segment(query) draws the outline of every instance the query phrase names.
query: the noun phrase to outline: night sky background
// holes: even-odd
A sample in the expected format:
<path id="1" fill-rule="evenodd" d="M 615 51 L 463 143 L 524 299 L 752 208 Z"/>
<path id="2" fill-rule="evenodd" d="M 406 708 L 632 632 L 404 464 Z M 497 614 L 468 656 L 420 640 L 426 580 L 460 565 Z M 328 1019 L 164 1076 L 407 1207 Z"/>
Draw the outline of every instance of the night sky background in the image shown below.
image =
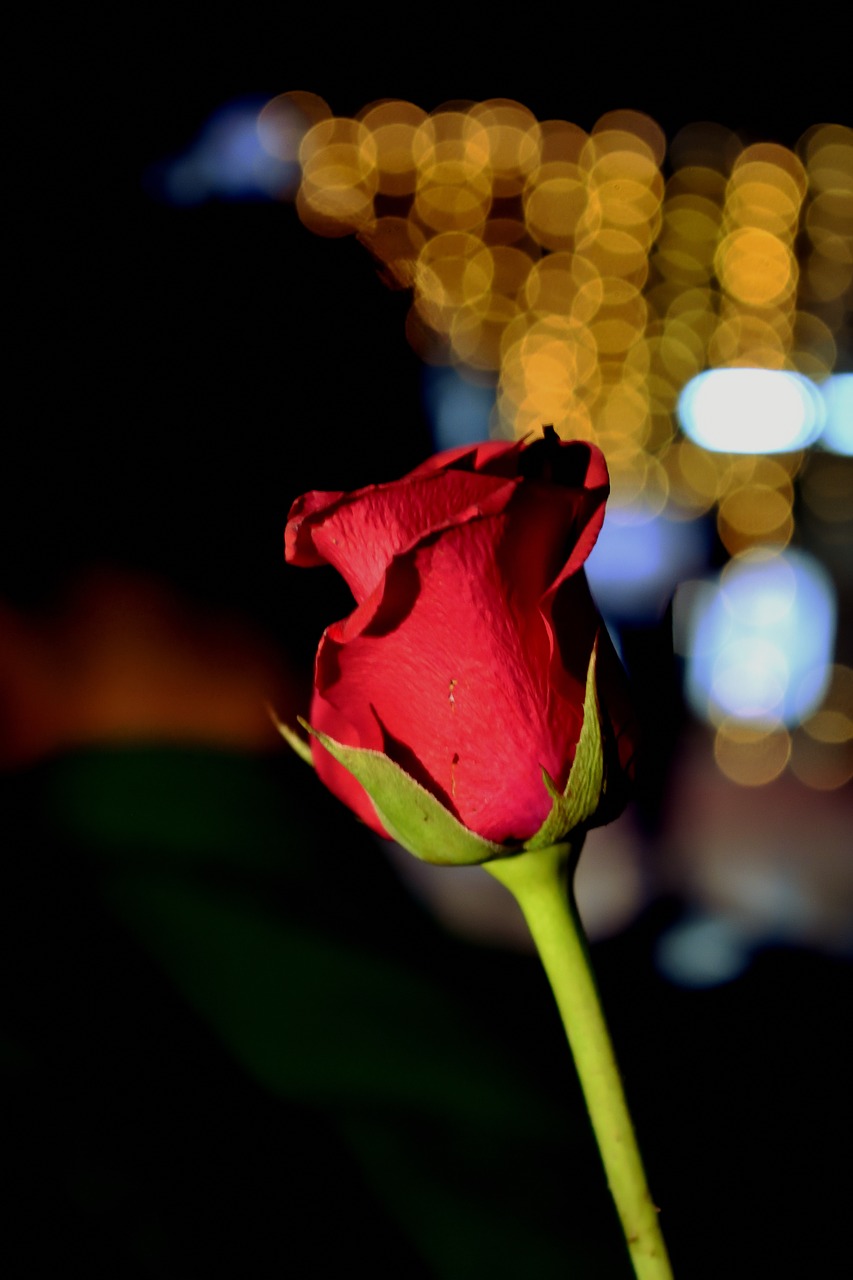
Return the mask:
<path id="1" fill-rule="evenodd" d="M 367 836 L 285 754 L 170 743 L 92 743 L 33 751 L 0 776 L 9 833 L 4 900 L 5 1146 L 26 1277 L 82 1269 L 88 1277 L 326 1276 L 367 1260 L 379 1277 L 628 1277 L 629 1271 L 546 984 L 534 959 L 452 939 L 404 891 Z M 48 620 L 92 570 L 155 579 L 189 608 L 235 619 L 284 663 L 299 703 L 320 629 L 346 610 L 347 593 L 329 576 L 285 569 L 280 541 L 290 502 L 307 488 L 346 489 L 399 476 L 431 452 L 418 362 L 403 333 L 408 296 L 388 290 L 355 239 L 323 240 L 304 229 L 291 205 L 260 201 L 172 208 L 146 192 L 145 173 L 187 147 L 213 111 L 229 100 L 310 89 L 343 116 L 380 97 L 403 97 L 429 110 L 449 99 L 518 98 L 541 120 L 556 116 L 589 128 L 603 112 L 624 106 L 647 112 L 672 134 L 701 118 L 790 147 L 812 123 L 849 120 L 849 43 L 826 13 L 688 9 L 432 10 L 281 8 L 237 7 L 224 19 L 187 5 L 160 17 L 145 7 L 110 19 L 69 16 L 33 35 L 21 57 L 11 198 L 18 228 L 8 244 L 13 294 L 1 507 L 0 619 Z M 739 981 L 700 993 L 668 985 L 652 966 L 653 940 L 685 904 L 661 899 L 621 934 L 595 946 L 596 965 L 678 1279 L 830 1276 L 846 1235 L 850 1100 L 843 1027 L 849 1007 L 849 967 L 818 952 L 769 946 Z M 683 710 L 671 706 L 659 723 L 674 735 Z"/>

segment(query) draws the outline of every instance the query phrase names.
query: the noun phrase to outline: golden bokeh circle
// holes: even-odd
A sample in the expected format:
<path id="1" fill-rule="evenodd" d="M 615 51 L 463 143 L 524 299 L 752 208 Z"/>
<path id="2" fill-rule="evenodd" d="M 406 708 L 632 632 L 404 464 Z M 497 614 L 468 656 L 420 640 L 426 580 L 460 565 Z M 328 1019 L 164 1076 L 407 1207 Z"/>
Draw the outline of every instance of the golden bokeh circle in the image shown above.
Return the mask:
<path id="1" fill-rule="evenodd" d="M 727 778 L 741 786 L 756 787 L 769 784 L 783 773 L 791 757 L 791 735 L 783 725 L 755 726 L 727 717 L 717 728 L 714 741 L 714 758 L 720 770 Z"/>
<path id="2" fill-rule="evenodd" d="M 760 228 L 744 227 L 729 232 L 718 245 L 714 258 L 716 273 L 727 293 L 739 302 L 754 306 L 766 306 L 777 303 L 788 296 L 795 286 L 797 277 L 796 263 L 790 248 L 779 238 Z"/>
<path id="3" fill-rule="evenodd" d="M 649 155 L 657 166 L 662 165 L 666 152 L 666 137 L 660 125 L 651 117 L 644 113 L 631 109 L 618 109 L 606 113 L 598 119 L 592 130 L 593 136 L 598 136 L 604 133 L 626 134 L 637 138 L 643 145 L 644 152 Z"/>
<path id="4" fill-rule="evenodd" d="M 794 191 L 793 198 L 799 202 L 805 197 L 809 183 L 808 175 L 802 161 L 795 152 L 779 144 L 767 142 L 760 142 L 745 147 L 739 154 L 732 165 L 731 180 L 736 183 L 741 181 L 745 173 L 754 165 L 766 166 L 766 172 L 773 172 L 777 175 L 774 181 Z"/>
<path id="5" fill-rule="evenodd" d="M 434 160 L 433 164 L 422 166 L 419 171 L 413 210 L 423 226 L 435 232 L 448 231 L 473 231 L 483 227 L 492 202 L 492 189 L 489 172 L 468 158 L 447 158 Z"/>
<path id="6" fill-rule="evenodd" d="M 532 173 L 524 189 L 523 202 L 525 221 L 531 235 L 545 248 L 556 251 L 572 247 L 579 227 L 589 209 L 589 192 L 584 175 L 578 165 L 567 161 L 552 161 L 542 165 Z"/>
<path id="7" fill-rule="evenodd" d="M 426 112 L 414 104 L 401 100 L 388 100 L 371 106 L 358 116 L 360 121 L 369 132 L 375 145 L 378 176 L 378 190 L 384 194 L 398 197 L 410 195 L 415 189 L 417 181 L 417 164 L 415 158 L 415 134 L 427 118 Z"/>
<path id="8" fill-rule="evenodd" d="M 493 187 L 496 198 L 506 198 L 520 193 L 528 176 L 540 163 L 542 142 L 540 127 L 533 113 L 520 103 L 510 99 L 491 99 L 473 106 L 470 116 L 485 129 L 488 140 Z"/>
<path id="9" fill-rule="evenodd" d="M 498 372 L 501 364 L 501 341 L 505 328 L 519 312 L 518 305 L 511 299 L 499 293 L 489 291 L 473 303 L 465 305 L 458 309 L 452 320 L 450 335 L 455 358 L 477 370 Z"/>
<path id="10" fill-rule="evenodd" d="M 474 303 L 491 290 L 493 274 L 493 261 L 478 237 L 463 231 L 447 231 L 424 241 L 414 268 L 415 305 L 430 326 L 440 332 L 449 333 L 459 309 Z"/>
<path id="11" fill-rule="evenodd" d="M 754 484 L 731 491 L 724 497 L 717 510 L 717 528 L 721 541 L 731 555 L 735 556 L 757 545 L 771 544 L 784 547 L 791 541 L 794 525 L 792 506 L 785 495 L 767 485 Z"/>

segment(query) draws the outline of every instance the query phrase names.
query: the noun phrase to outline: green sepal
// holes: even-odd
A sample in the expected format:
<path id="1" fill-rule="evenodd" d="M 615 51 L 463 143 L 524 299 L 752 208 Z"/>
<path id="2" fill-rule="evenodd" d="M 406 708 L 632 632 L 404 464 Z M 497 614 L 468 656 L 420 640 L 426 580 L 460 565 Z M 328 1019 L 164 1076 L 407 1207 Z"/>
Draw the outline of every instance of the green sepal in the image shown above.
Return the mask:
<path id="1" fill-rule="evenodd" d="M 290 727 L 279 720 L 271 706 L 267 705 L 268 712 L 275 727 L 282 737 L 300 758 L 312 767 L 315 767 L 310 746 L 301 738 Z"/>
<path id="2" fill-rule="evenodd" d="M 345 746 L 317 730 L 300 718 L 299 722 L 362 786 L 372 802 L 380 822 L 391 838 L 423 861 L 440 865 L 476 865 L 515 852 L 514 848 L 488 841 L 467 828 L 429 792 L 386 755 L 376 750 Z"/>
<path id="3" fill-rule="evenodd" d="M 569 833 L 589 819 L 598 807 L 604 786 L 604 763 L 599 710 L 596 691 L 597 639 L 591 654 L 586 681 L 583 723 L 565 792 L 561 794 L 546 769 L 542 770 L 544 786 L 554 801 L 551 811 L 538 831 L 525 842 L 525 848 L 533 850 L 553 846 L 565 840 Z"/>

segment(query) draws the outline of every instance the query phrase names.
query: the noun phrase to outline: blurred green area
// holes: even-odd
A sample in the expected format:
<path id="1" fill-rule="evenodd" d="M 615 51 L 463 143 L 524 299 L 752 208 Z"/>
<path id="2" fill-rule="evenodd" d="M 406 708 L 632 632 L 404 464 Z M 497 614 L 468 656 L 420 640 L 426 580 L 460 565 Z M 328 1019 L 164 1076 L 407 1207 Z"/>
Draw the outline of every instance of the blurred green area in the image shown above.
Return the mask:
<path id="1" fill-rule="evenodd" d="M 630 1279 L 630 1270 L 550 991 L 535 958 L 479 947 L 445 934 L 404 889 L 375 841 L 295 757 L 240 754 L 173 746 L 78 750 L 0 777 L 4 829 L 2 1057 L 9 1258 L 19 1235 L 26 1276 L 81 1270 L 92 1280 L 334 1274 L 364 1264 L 379 1276 L 468 1280 Z M 739 980 L 707 991 L 678 990 L 654 972 L 654 943 L 682 907 L 661 901 L 625 933 L 593 948 L 594 963 L 677 1276 L 705 1280 L 826 1274 L 844 1233 L 850 1098 L 845 1016 L 850 1000 L 850 967 L 804 951 L 769 947 Z"/>
<path id="2" fill-rule="evenodd" d="M 546 986 L 533 960 L 485 953 L 444 936 L 399 885 L 374 840 L 337 806 L 300 762 L 172 747 L 79 751 L 2 780 L 14 836 L 7 850 L 5 966 L 11 996 L 4 1019 L 6 1096 L 13 1101 L 5 1154 L 12 1167 L 18 1223 L 26 1223 L 34 1275 L 73 1262 L 91 1277 L 321 1274 L 372 1257 L 376 1275 L 467 1277 L 628 1276 L 618 1229 Z M 543 1027 L 530 1044 L 530 1015 Z"/>

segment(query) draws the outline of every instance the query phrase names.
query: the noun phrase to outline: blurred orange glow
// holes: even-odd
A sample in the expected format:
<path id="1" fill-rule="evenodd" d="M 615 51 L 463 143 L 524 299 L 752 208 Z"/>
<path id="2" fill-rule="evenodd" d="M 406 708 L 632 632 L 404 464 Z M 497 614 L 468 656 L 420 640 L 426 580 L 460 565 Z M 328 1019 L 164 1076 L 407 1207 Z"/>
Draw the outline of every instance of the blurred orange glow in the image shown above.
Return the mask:
<path id="1" fill-rule="evenodd" d="M 115 573 L 93 572 L 79 582 L 57 611 L 46 617 L 19 614 L 0 601 L 0 767 L 17 766 L 80 744 L 148 741 L 196 743 L 244 749 L 278 749 L 277 736 L 266 711 L 267 700 L 287 719 L 308 693 L 296 687 L 274 648 L 239 620 L 194 608 L 157 580 Z"/>

